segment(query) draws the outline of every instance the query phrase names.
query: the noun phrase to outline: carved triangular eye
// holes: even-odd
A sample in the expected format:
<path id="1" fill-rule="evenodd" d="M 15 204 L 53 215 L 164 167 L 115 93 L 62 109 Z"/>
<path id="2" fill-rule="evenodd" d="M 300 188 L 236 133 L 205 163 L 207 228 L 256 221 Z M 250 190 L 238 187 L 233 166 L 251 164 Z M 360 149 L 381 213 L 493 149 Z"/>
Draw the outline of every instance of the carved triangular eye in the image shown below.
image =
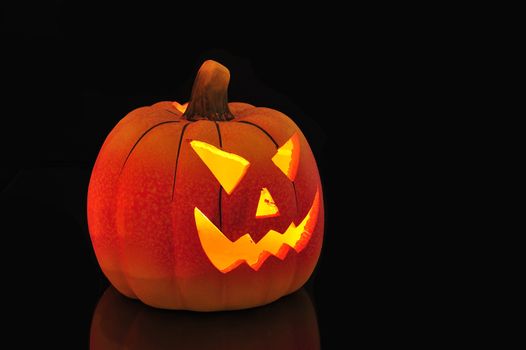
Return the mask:
<path id="1" fill-rule="evenodd" d="M 234 190 L 246 173 L 250 164 L 248 161 L 240 156 L 233 153 L 226 152 L 207 143 L 200 141 L 194 140 L 189 143 L 193 149 L 219 182 L 226 192 L 230 195 Z"/>
<path id="2" fill-rule="evenodd" d="M 277 153 L 273 156 L 272 160 L 277 167 L 292 181 L 296 178 L 299 163 L 300 149 L 300 139 L 298 133 L 295 133 L 288 141 L 279 148 L 278 147 Z"/>

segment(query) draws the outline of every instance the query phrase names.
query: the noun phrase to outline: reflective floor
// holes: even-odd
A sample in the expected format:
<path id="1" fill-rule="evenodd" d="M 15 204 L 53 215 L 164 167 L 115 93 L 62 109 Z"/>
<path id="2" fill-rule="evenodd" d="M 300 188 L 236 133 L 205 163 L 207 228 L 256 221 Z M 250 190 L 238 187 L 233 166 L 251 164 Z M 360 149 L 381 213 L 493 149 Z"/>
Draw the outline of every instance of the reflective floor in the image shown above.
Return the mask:
<path id="1" fill-rule="evenodd" d="M 108 287 L 100 299 L 92 317 L 90 336 L 90 349 L 104 350 L 108 349 L 148 349 L 152 350 L 171 349 L 272 349 L 276 350 L 295 349 L 320 349 L 320 342 L 315 310 L 308 293 L 303 289 L 274 303 L 266 306 L 248 310 L 212 313 L 201 313 L 181 311 L 158 310 L 145 305 L 138 301 L 129 299 L 123 296 L 112 287 Z"/>

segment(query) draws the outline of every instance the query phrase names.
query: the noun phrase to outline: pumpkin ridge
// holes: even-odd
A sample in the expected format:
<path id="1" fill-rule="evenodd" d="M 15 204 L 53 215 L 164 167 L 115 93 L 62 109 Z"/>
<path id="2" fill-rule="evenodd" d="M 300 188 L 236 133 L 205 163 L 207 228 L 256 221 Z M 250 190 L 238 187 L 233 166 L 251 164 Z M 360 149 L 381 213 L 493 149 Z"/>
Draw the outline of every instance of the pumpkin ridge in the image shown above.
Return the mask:
<path id="1" fill-rule="evenodd" d="M 221 185 L 219 185 L 218 202 L 218 209 L 219 225 L 219 229 L 222 230 L 222 194 L 223 190 Z M 227 306 L 226 305 L 226 301 L 225 303 L 227 293 L 226 290 L 227 285 L 226 281 L 222 279 L 221 282 L 221 299 L 223 302 L 223 307 Z M 222 140 L 220 128 L 218 121 L 214 121 L 217 130 L 219 141 L 219 145 L 221 149 L 222 147 Z"/>
<path id="2" fill-rule="evenodd" d="M 260 126 L 252 122 L 248 121 L 241 120 L 236 122 L 241 123 L 251 125 L 259 129 L 260 130 L 273 142 L 277 149 L 279 146 L 272 136 L 265 130 Z"/>
<path id="3" fill-rule="evenodd" d="M 295 199 L 296 213 L 296 218 L 298 215 L 298 204 L 297 193 L 295 183 L 294 181 L 291 181 L 294 192 Z"/>
<path id="4" fill-rule="evenodd" d="M 170 123 L 175 123 L 180 121 L 165 121 L 160 123 L 159 123 L 151 127 L 142 134 L 139 138 L 134 144 L 130 150 L 121 168 L 121 174 L 129 158 L 136 147 L 145 136 L 154 129 L 158 127 L 159 126 Z"/>
<path id="5" fill-rule="evenodd" d="M 166 111 L 176 116 L 180 116 L 178 114 L 174 113 L 174 112 L 167 109 L 163 109 Z M 178 120 L 177 122 L 179 122 Z"/>
<path id="6" fill-rule="evenodd" d="M 219 224 L 219 228 L 222 229 L 222 187 L 220 184 L 219 189 L 219 195 L 218 206 Z M 217 121 L 213 123 L 215 123 L 218 134 L 219 141 L 219 145 L 222 149 L 222 139 L 219 125 Z"/>
<path id="7" fill-rule="evenodd" d="M 220 131 L 220 129 L 219 125 L 217 121 L 213 122 L 215 123 L 218 134 L 219 140 L 219 145 L 222 149 L 222 139 Z"/>
<path id="8" fill-rule="evenodd" d="M 124 267 L 126 267 L 123 250 L 123 242 L 122 238 L 124 235 L 120 232 L 119 227 L 117 224 L 117 215 L 118 207 L 119 191 L 121 184 L 122 178 L 120 173 L 116 180 L 114 189 L 114 193 L 112 199 L 112 205 L 114 208 L 113 218 L 112 223 L 114 227 L 115 234 L 114 238 L 116 242 L 116 250 L 115 254 L 117 258 L 117 263 L 126 285 L 133 294 L 137 300 L 139 297 L 132 285 L 130 281 L 130 277 L 128 274 L 128 270 Z M 122 171 L 124 167 L 120 170 Z"/>
<path id="9" fill-rule="evenodd" d="M 176 159 L 174 169 L 174 174 L 173 181 L 171 198 L 173 203 L 173 198 L 175 186 L 176 177 L 180 152 L 182 142 L 184 133 L 185 133 L 186 128 L 190 125 L 190 123 L 186 123 L 183 127 L 181 133 L 180 139 L 179 141 Z"/>

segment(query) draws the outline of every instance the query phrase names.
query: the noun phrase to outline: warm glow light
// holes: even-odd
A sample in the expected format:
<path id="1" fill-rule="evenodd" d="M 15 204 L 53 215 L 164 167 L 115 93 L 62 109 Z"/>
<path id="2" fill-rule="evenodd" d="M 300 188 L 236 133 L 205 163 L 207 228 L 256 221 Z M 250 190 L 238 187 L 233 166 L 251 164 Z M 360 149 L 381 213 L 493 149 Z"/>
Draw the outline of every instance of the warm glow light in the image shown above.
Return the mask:
<path id="1" fill-rule="evenodd" d="M 207 143 L 195 140 L 190 142 L 191 146 L 213 174 L 227 193 L 231 194 L 246 173 L 250 164 L 247 160 L 235 154 L 226 152 Z"/>
<path id="2" fill-rule="evenodd" d="M 265 218 L 279 216 L 279 211 L 272 197 L 267 188 L 262 188 L 260 196 L 256 213 L 256 218 Z"/>
<path id="3" fill-rule="evenodd" d="M 299 163 L 300 141 L 299 136 L 296 132 L 289 140 L 278 149 L 272 160 L 277 167 L 293 182 L 295 178 L 297 173 Z"/>
<path id="4" fill-rule="evenodd" d="M 221 272 L 226 273 L 238 267 L 241 263 L 246 262 L 253 270 L 257 271 L 269 256 L 274 255 L 283 261 L 291 247 L 298 252 L 304 249 L 311 237 L 317 222 L 320 205 L 319 189 L 315 195 L 312 206 L 307 214 L 300 224 L 296 227 L 293 221 L 283 234 L 270 229 L 267 233 L 259 242 L 255 243 L 248 233 L 244 235 L 234 242 L 229 239 L 196 207 L 194 210 L 196 225 L 200 241 L 205 253 L 215 267 Z"/>
<path id="5" fill-rule="evenodd" d="M 177 102 L 173 102 L 173 106 L 178 110 L 183 113 L 185 112 L 188 106 L 188 102 L 182 105 Z"/>

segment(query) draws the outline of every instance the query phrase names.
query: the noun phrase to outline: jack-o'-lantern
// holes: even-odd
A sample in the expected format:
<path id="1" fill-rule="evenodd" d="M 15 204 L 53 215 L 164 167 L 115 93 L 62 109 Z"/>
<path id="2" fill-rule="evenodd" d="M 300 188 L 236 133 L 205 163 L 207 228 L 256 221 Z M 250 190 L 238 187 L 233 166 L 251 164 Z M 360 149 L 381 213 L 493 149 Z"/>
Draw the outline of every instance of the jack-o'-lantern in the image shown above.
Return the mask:
<path id="1" fill-rule="evenodd" d="M 319 257 L 323 236 L 323 196 L 316 162 L 306 139 L 295 123 L 281 112 L 267 108 L 260 108 L 244 103 L 227 103 L 227 90 L 230 74 L 225 67 L 214 61 L 205 61 L 197 74 L 189 104 L 161 102 L 134 110 L 119 122 L 104 142 L 93 169 L 88 192 L 88 220 L 90 235 L 99 264 L 110 281 L 121 293 L 155 307 L 204 311 L 248 308 L 269 303 L 300 288 L 310 276 Z"/>
<path id="2" fill-rule="evenodd" d="M 303 289 L 270 305 L 259 308 L 229 312 L 209 313 L 169 312 L 152 308 L 133 300 L 123 297 L 111 286 L 102 296 L 93 314 L 90 333 L 90 349 L 96 350 L 139 349 L 157 350 L 174 349 L 257 350 L 262 349 L 285 350 L 314 350 L 320 348 L 319 332 L 314 307 L 307 292 Z"/>

